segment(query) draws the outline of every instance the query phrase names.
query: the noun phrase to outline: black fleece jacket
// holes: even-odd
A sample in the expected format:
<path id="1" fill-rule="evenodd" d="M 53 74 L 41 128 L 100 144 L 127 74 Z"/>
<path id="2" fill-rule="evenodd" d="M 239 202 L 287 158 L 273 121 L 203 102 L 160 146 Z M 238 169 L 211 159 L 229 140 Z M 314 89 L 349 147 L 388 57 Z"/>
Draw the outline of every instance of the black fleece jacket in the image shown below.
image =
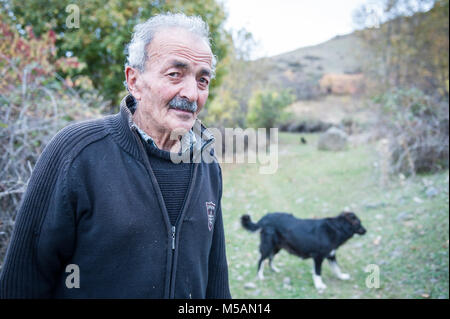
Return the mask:
<path id="1" fill-rule="evenodd" d="M 17 215 L 15 227 L 0 277 L 0 298 L 226 298 L 230 298 L 221 207 L 222 183 L 221 170 L 217 162 L 207 163 L 203 161 L 193 164 L 192 177 L 183 208 L 175 226 L 171 225 L 161 192 L 142 143 L 132 126 L 131 115 L 126 103 L 131 100 L 129 96 L 122 101 L 120 113 L 97 120 L 83 122 L 66 127 L 53 138 L 37 162 Z M 67 265 L 76 265 L 79 270 L 79 288 L 67 288 L 66 281 L 74 272 Z M 201 125 L 201 147 L 212 149 L 212 135 Z"/>

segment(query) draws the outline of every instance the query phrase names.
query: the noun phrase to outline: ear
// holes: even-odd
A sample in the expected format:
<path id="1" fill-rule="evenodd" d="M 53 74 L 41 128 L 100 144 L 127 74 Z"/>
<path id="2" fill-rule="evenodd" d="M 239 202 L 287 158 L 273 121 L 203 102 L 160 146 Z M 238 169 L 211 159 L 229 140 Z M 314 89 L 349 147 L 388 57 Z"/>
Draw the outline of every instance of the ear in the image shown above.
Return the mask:
<path id="1" fill-rule="evenodd" d="M 344 224 L 351 224 L 350 219 L 349 221 L 347 214 L 349 213 L 344 211 L 342 212 L 338 215 L 338 220 Z"/>
<path id="2" fill-rule="evenodd" d="M 141 91 L 139 85 L 138 86 L 140 73 L 137 69 L 127 66 L 125 70 L 125 73 L 127 85 L 129 91 L 133 96 L 136 100 L 140 101 L 141 99 Z"/>

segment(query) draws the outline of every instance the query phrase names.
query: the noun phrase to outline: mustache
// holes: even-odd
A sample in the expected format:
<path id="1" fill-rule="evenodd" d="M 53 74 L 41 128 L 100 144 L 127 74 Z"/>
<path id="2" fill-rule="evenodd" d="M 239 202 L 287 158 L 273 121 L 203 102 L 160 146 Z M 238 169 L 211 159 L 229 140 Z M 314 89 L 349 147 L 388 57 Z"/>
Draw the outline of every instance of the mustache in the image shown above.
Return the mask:
<path id="1" fill-rule="evenodd" d="M 176 96 L 169 102 L 169 108 L 178 109 L 191 112 L 196 112 L 198 107 L 196 102 L 191 102 L 187 99 Z"/>

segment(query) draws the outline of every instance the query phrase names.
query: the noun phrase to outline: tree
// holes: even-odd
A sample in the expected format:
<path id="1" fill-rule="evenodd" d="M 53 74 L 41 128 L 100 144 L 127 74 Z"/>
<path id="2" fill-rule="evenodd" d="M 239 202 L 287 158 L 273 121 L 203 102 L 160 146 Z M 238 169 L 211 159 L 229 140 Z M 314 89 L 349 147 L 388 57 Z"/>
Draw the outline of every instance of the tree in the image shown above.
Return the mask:
<path id="1" fill-rule="evenodd" d="M 223 77 L 220 88 L 216 92 L 215 98 L 207 105 L 206 112 L 202 115 L 208 125 L 214 125 L 217 127 L 228 127 L 232 126 L 247 127 L 246 121 L 248 110 L 248 104 L 253 91 L 262 89 L 260 79 L 265 79 L 269 74 L 268 66 L 265 60 L 252 61 L 249 59 L 258 46 L 251 33 L 244 29 L 240 29 L 227 37 L 228 47 L 228 53 L 222 65 L 226 72 Z"/>
<path id="2" fill-rule="evenodd" d="M 251 127 L 258 128 L 273 128 L 281 121 L 285 120 L 287 116 L 285 109 L 288 106 L 294 101 L 294 97 L 288 90 L 274 91 L 267 90 L 265 91 L 256 91 L 252 96 L 249 102 L 249 110 L 247 116 L 247 122 Z"/>
<path id="3" fill-rule="evenodd" d="M 369 26 L 370 28 L 359 32 L 373 55 L 365 70 L 376 80 L 378 89 L 382 92 L 391 87 L 417 87 L 430 94 L 437 92 L 444 98 L 448 98 L 448 83 L 449 75 L 448 71 L 449 49 L 449 0 L 384 0 L 376 7 L 363 6 L 355 15 L 355 21 L 361 26 Z"/>
<path id="4" fill-rule="evenodd" d="M 75 80 L 68 77 L 62 78 L 56 73 L 63 69 L 67 71 L 84 67 L 73 57 L 68 58 L 64 57 L 58 58 L 55 43 L 55 34 L 51 29 L 37 38 L 33 33 L 30 26 L 26 29 L 26 33 L 22 35 L 5 23 L 0 22 L 0 70 L 2 70 L 0 80 L 0 242 L 0 267 L 13 229 L 17 207 L 26 188 L 32 169 L 43 150 L 53 136 L 63 127 L 68 125 L 73 120 L 83 120 L 100 116 L 100 111 L 105 103 L 92 87 L 87 77 L 79 77 Z"/>
<path id="5" fill-rule="evenodd" d="M 27 25 L 32 27 L 37 37 L 51 29 L 55 30 L 57 37 L 58 56 L 76 56 L 80 62 L 84 62 L 88 66 L 80 72 L 90 77 L 96 88 L 98 88 L 105 98 L 112 101 L 113 105 L 117 105 L 121 96 L 126 92 L 123 85 L 125 56 L 124 49 L 131 39 L 131 34 L 135 25 L 146 20 L 155 14 L 168 11 L 177 12 L 183 12 L 188 15 L 199 15 L 209 24 L 212 41 L 212 49 L 219 61 L 225 57 L 227 53 L 226 33 L 223 28 L 225 14 L 222 6 L 214 0 L 205 0 L 187 1 L 177 0 L 155 1 L 137 0 L 133 1 L 123 0 L 93 0 L 75 1 L 68 7 L 66 2 L 55 0 L 35 0 L 29 1 L 7 0 L 0 0 L 0 16 L 23 33 Z M 216 80 L 212 82 L 211 91 L 219 85 L 224 71 L 219 65 L 216 73 Z M 75 20 L 79 8 L 79 23 Z"/>
<path id="6" fill-rule="evenodd" d="M 359 31 L 373 55 L 365 71 L 374 81 L 372 93 L 378 109 L 378 125 L 379 135 L 388 139 L 388 150 L 382 155 L 389 157 L 390 169 L 392 173 L 414 174 L 421 172 L 429 172 L 448 167 L 448 158 L 449 120 L 448 116 L 449 72 L 448 68 L 449 54 L 449 0 L 386 0 L 379 2 L 381 7 L 373 9 L 362 8 L 357 16 L 360 22 L 376 22 L 371 28 Z"/>

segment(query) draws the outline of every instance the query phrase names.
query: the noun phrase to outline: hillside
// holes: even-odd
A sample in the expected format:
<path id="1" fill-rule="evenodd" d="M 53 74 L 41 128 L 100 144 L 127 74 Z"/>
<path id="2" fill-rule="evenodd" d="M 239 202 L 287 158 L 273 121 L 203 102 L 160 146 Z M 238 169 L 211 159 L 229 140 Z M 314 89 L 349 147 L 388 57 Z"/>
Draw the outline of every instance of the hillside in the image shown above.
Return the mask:
<path id="1" fill-rule="evenodd" d="M 319 80 L 326 74 L 356 74 L 361 72 L 363 67 L 364 59 L 367 55 L 360 40 L 355 32 L 347 35 L 334 37 L 334 38 L 318 45 L 302 48 L 279 55 L 254 61 L 255 65 L 264 65 L 270 75 L 262 80 L 262 85 L 274 86 L 280 88 L 291 88 L 298 99 L 311 99 L 320 95 L 319 84 Z"/>
<path id="2" fill-rule="evenodd" d="M 342 73 L 351 74 L 361 72 L 361 57 L 364 57 L 361 41 L 355 33 L 342 36 L 337 36 L 321 44 L 302 48 L 269 58 L 281 69 L 300 70 L 307 74 Z"/>

